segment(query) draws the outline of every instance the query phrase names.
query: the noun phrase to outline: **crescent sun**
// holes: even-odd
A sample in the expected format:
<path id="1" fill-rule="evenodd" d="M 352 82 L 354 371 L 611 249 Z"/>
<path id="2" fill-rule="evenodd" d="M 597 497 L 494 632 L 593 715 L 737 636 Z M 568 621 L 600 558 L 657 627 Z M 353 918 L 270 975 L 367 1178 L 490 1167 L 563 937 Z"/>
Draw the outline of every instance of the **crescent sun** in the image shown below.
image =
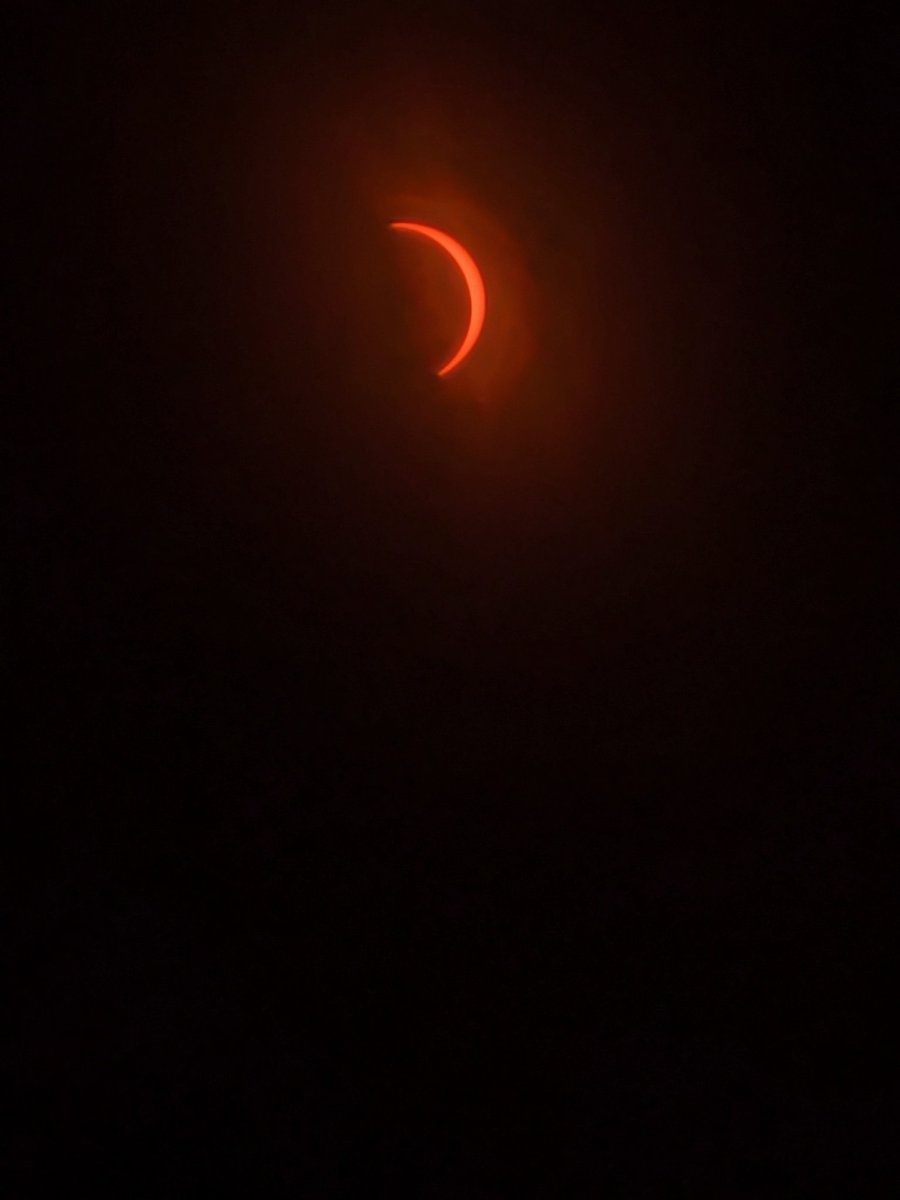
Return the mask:
<path id="1" fill-rule="evenodd" d="M 461 244 L 448 234 L 431 226 L 413 222 L 391 222 L 389 228 L 396 230 L 416 234 L 429 239 L 445 250 L 461 272 L 468 291 L 470 306 L 469 323 L 463 340 L 453 355 L 436 373 L 443 378 L 459 366 L 468 356 L 474 347 L 481 333 L 485 318 L 486 302 L 484 283 L 479 268 L 470 254 Z"/>

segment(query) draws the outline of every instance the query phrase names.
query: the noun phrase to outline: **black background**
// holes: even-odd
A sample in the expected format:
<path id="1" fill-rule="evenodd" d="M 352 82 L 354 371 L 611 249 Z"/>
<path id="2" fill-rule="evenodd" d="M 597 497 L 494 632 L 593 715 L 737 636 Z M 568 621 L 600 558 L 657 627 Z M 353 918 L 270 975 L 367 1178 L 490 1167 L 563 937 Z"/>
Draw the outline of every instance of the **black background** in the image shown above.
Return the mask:
<path id="1" fill-rule="evenodd" d="M 666 6 L 276 6 L 263 3 L 158 8 L 13 6 L 9 236 L 17 291 L 11 315 L 9 620 L 15 750 L 23 768 L 10 812 L 28 818 L 10 875 L 13 1019 L 4 1028 L 15 1196 L 37 1195 L 49 1179 L 135 1198 L 249 1192 L 264 1196 L 798 1196 L 888 1194 L 898 1087 L 890 998 L 897 836 L 887 560 L 892 510 L 877 270 L 890 214 L 885 116 L 890 44 L 868 7 L 666 11 Z M 441 389 L 412 350 L 382 228 L 354 181 L 356 166 L 381 143 L 409 173 L 449 170 L 523 246 L 542 306 L 530 371 L 492 405 Z"/>

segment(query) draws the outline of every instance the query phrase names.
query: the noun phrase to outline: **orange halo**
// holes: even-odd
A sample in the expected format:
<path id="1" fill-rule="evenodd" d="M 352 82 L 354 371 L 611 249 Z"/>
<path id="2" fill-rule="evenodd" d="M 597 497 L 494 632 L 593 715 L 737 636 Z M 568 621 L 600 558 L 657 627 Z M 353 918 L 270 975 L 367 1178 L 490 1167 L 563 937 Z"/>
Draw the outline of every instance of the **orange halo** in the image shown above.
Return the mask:
<path id="1" fill-rule="evenodd" d="M 473 258 L 463 246 L 448 234 L 430 226 L 412 222 L 391 222 L 389 228 L 414 233 L 429 238 L 446 251 L 462 273 L 469 294 L 470 306 L 469 324 L 464 338 L 457 351 L 436 373 L 443 378 L 462 363 L 472 350 L 480 335 L 485 320 L 486 300 L 484 284 L 478 267 Z"/>

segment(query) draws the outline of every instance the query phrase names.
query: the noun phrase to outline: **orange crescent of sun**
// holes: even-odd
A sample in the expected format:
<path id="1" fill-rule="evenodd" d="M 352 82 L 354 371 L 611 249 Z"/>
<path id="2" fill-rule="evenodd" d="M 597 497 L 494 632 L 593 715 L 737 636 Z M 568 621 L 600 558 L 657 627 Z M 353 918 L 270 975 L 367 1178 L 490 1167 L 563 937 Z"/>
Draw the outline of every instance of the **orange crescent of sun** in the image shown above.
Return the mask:
<path id="1" fill-rule="evenodd" d="M 486 302 L 484 283 L 478 267 L 473 258 L 463 246 L 448 234 L 431 226 L 413 222 L 392 222 L 389 228 L 420 235 L 430 239 L 446 251 L 461 272 L 469 294 L 470 308 L 469 324 L 462 342 L 454 354 L 437 372 L 438 376 L 446 376 L 463 362 L 471 352 L 481 333 L 485 318 Z"/>

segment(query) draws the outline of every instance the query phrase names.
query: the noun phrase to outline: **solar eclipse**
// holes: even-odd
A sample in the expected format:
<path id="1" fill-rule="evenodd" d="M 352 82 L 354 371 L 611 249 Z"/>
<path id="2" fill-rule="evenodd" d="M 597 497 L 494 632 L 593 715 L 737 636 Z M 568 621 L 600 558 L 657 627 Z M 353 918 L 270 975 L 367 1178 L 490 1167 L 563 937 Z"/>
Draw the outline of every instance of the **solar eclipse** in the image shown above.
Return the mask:
<path id="1" fill-rule="evenodd" d="M 486 295 L 482 275 L 473 257 L 459 242 L 448 234 L 431 226 L 414 222 L 391 222 L 389 227 L 397 231 L 410 233 L 429 239 L 444 250 L 457 266 L 464 279 L 469 299 L 469 321 L 465 334 L 456 351 L 436 372 L 439 377 L 444 377 L 462 365 L 472 351 L 480 336 L 484 324 L 486 309 Z"/>

